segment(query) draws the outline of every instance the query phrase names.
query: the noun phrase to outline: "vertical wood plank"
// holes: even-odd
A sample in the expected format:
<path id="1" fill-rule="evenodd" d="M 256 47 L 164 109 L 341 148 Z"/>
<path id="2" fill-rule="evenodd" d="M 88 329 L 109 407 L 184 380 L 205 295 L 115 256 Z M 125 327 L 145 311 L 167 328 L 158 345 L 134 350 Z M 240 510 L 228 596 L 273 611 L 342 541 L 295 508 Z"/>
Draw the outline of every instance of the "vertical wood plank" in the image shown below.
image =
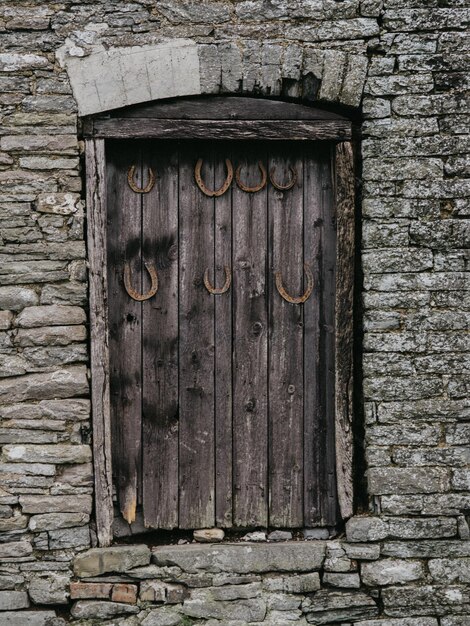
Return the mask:
<path id="1" fill-rule="evenodd" d="M 323 489 L 321 506 L 322 514 L 322 524 L 335 525 L 337 518 L 336 472 L 335 447 L 335 302 L 336 280 L 336 210 L 333 192 L 333 172 L 332 147 L 328 145 L 322 148 L 320 153 L 322 157 L 320 175 L 322 194 L 323 230 L 322 271 L 323 276 L 322 291 L 321 343 L 322 365 L 324 376 L 322 383 L 324 398 L 325 439 L 324 456 L 321 465 L 321 472 Z"/>
<path id="2" fill-rule="evenodd" d="M 336 463 L 338 498 L 341 515 L 344 519 L 353 515 L 353 434 L 352 430 L 353 410 L 353 313 L 354 263 L 354 174 L 353 151 L 350 141 L 336 145 L 335 171 L 336 175 L 335 184 L 337 223 L 336 317 L 336 340 L 335 344 L 336 364 Z"/>
<path id="3" fill-rule="evenodd" d="M 221 287 L 225 280 L 224 266 L 229 267 L 232 275 L 232 283 L 228 292 L 214 296 L 215 316 L 215 362 L 214 366 L 215 382 L 215 455 L 216 525 L 223 527 L 232 527 L 232 296 L 234 288 L 232 261 L 232 240 L 231 188 L 226 193 L 219 197 L 214 198 L 214 254 L 213 269 L 209 273 L 213 285 Z M 220 188 L 227 176 L 225 159 L 230 158 L 230 146 L 226 143 L 214 149 L 214 189 Z"/>
<path id="4" fill-rule="evenodd" d="M 291 178 L 291 167 L 296 173 L 298 182 L 290 189 L 282 191 L 270 185 L 268 189 L 270 266 L 269 279 L 270 288 L 269 399 L 269 525 L 276 527 L 300 527 L 303 523 L 303 404 L 304 400 L 303 363 L 303 304 L 292 304 L 285 301 L 278 292 L 274 280 L 274 272 L 280 272 L 284 286 L 289 295 L 296 297 L 302 294 L 307 284 L 304 280 L 303 203 L 303 162 L 298 149 L 291 145 L 288 147 L 273 149 L 268 168 L 273 168 L 274 180 L 281 184 L 287 184 Z"/>
<path id="5" fill-rule="evenodd" d="M 112 540 L 113 505 L 112 498 L 112 472 L 109 378 L 108 316 L 107 307 L 107 265 L 106 261 L 107 251 L 106 228 L 106 179 L 105 146 L 104 140 L 86 140 L 85 146 L 86 166 L 86 193 L 90 304 L 90 333 L 91 339 L 90 354 L 92 375 L 91 382 L 92 415 L 93 423 L 93 453 L 95 484 L 95 507 L 98 543 L 101 547 L 108 546 Z"/>
<path id="6" fill-rule="evenodd" d="M 304 524 L 308 527 L 318 525 L 321 521 L 321 493 L 320 468 L 325 459 L 324 448 L 325 425 L 323 400 L 320 385 L 322 374 L 320 351 L 322 292 L 322 255 L 323 233 L 322 193 L 320 173 L 320 163 L 313 144 L 309 144 L 304 150 L 304 258 L 313 271 L 314 289 L 311 298 L 303 305 L 304 319 L 304 445 L 303 449 L 304 469 Z"/>
<path id="7" fill-rule="evenodd" d="M 119 506 L 123 516 L 129 524 L 134 521 L 141 479 L 141 303 L 134 300 L 127 294 L 123 283 L 124 263 L 130 263 L 132 286 L 139 292 L 142 288 L 141 220 L 141 195 L 131 190 L 127 182 L 127 172 L 131 165 L 136 165 L 135 182 L 142 187 L 141 150 L 136 144 L 119 142 L 113 145 L 109 152 L 108 169 L 108 255 L 109 323 L 110 377 L 113 463 Z"/>
<path id="8" fill-rule="evenodd" d="M 145 148 L 143 158 L 143 174 L 146 180 L 148 168 L 152 169 L 156 177 L 156 183 L 151 192 L 142 196 L 143 258 L 153 263 L 158 271 L 159 287 L 156 295 L 142 303 L 142 326 L 143 344 L 142 367 L 143 371 L 142 408 L 143 504 L 144 522 L 146 526 L 170 529 L 178 526 L 178 287 L 178 159 L 175 145 L 152 143 Z M 145 291 L 150 285 L 149 277 L 144 273 L 143 287 Z"/>
<path id="9" fill-rule="evenodd" d="M 234 336 L 233 359 L 233 382 L 234 510 L 234 524 L 241 527 L 266 526 L 268 522 L 268 454 L 267 448 L 268 428 L 267 336 L 268 332 L 267 303 L 267 189 L 254 193 L 248 193 L 240 189 L 234 184 L 232 193 L 234 281 L 233 304 Z M 253 187 L 261 181 L 257 163 L 260 158 L 267 167 L 265 154 L 259 149 L 251 149 L 248 158 L 245 150 L 238 148 L 233 161 L 242 166 L 241 173 L 244 184 Z"/>
<path id="10" fill-rule="evenodd" d="M 215 522 L 214 463 L 214 296 L 208 293 L 203 282 L 204 271 L 213 266 L 214 254 L 213 199 L 203 194 L 194 182 L 194 169 L 198 157 L 205 157 L 202 173 L 204 181 L 214 181 L 213 166 L 210 153 L 206 150 L 203 154 L 197 144 L 185 144 L 180 154 L 179 199 L 180 225 L 179 234 L 180 268 L 179 318 L 180 416 L 179 461 L 179 484 L 180 488 L 179 517 L 181 528 L 197 528 L 213 526 Z"/>

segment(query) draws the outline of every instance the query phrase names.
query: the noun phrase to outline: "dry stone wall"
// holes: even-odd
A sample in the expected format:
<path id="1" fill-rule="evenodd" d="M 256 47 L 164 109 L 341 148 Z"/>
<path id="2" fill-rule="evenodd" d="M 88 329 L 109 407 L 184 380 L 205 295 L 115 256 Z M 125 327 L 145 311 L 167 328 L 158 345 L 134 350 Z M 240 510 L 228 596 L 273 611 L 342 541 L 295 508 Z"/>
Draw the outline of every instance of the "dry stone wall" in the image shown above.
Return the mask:
<path id="1" fill-rule="evenodd" d="M 70 619 L 79 624 L 171 625 L 206 624 L 358 624 L 362 626 L 468 626 L 470 611 L 470 453 L 468 324 L 470 303 L 468 274 L 469 194 L 468 3 L 464 0 L 336 0 L 150 1 L 9 0 L 0 7 L 0 626 L 60 626 Z M 282 561 L 281 544 L 252 545 L 256 558 L 244 572 L 236 569 L 248 546 L 218 547 L 224 556 L 215 560 L 212 547 L 145 548 L 97 549 L 92 520 L 93 486 L 88 360 L 85 214 L 79 115 L 150 99 L 194 93 L 257 94 L 345 106 L 362 118 L 362 273 L 357 282 L 363 293 L 363 354 L 364 442 L 370 510 L 348 521 L 345 540 L 284 543 L 294 566 Z M 140 92 L 135 89 L 142 66 L 152 60 L 163 76 L 170 70 L 176 81 L 150 80 Z M 119 60 L 119 70 L 107 83 L 94 60 Z M 92 78 L 104 91 L 84 92 Z M 99 564 L 93 573 L 80 569 L 86 561 Z M 82 68 L 96 67 L 96 78 Z M 190 60 L 191 81 L 184 81 Z"/>

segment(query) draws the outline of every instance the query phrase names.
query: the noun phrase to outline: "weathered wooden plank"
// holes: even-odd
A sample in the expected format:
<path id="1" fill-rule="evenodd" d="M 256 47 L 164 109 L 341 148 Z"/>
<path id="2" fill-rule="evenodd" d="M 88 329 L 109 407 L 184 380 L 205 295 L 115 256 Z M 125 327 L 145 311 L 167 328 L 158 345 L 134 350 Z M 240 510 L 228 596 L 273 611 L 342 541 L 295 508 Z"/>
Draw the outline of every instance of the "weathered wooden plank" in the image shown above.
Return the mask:
<path id="1" fill-rule="evenodd" d="M 323 487 L 321 498 L 322 524 L 333 525 L 337 522 L 337 510 L 335 456 L 335 307 L 336 245 L 336 225 L 335 204 L 333 195 L 332 162 L 331 146 L 326 146 L 320 152 L 322 158 L 320 172 L 322 195 L 323 229 L 322 265 L 322 329 L 321 333 L 322 355 L 322 370 L 324 377 L 321 383 L 324 395 L 323 405 L 325 425 L 324 454 L 321 465 L 321 483 Z"/>
<path id="2" fill-rule="evenodd" d="M 108 264 L 110 376 L 113 466 L 120 509 L 124 518 L 130 523 L 134 521 L 141 478 L 141 304 L 130 297 L 123 286 L 124 263 L 130 263 L 132 286 L 139 292 L 142 288 L 141 220 L 141 196 L 130 189 L 127 180 L 129 166 L 136 165 L 135 180 L 142 187 L 141 149 L 134 144 L 119 142 L 112 145 L 108 153 Z"/>
<path id="3" fill-rule="evenodd" d="M 107 298 L 107 271 L 106 208 L 106 181 L 105 148 L 103 140 L 87 140 L 85 148 L 86 166 L 87 220 L 89 276 L 90 302 L 90 334 L 91 338 L 90 355 L 92 373 L 91 388 L 93 431 L 93 451 L 95 486 L 95 510 L 98 542 L 100 546 L 108 546 L 112 540 L 113 505 L 112 498 L 112 477 L 109 372 L 108 323 Z"/>
<path id="4" fill-rule="evenodd" d="M 352 144 L 345 142 L 336 147 L 335 188 L 337 224 L 336 313 L 335 317 L 336 331 L 335 351 L 336 359 L 336 464 L 338 498 L 341 515 L 344 519 L 353 515 L 353 432 L 352 428 L 353 416 L 353 314 L 354 262 L 354 169 Z"/>
<path id="5" fill-rule="evenodd" d="M 214 119 L 240 119 L 244 120 L 275 119 L 296 120 L 300 119 L 345 120 L 341 115 L 318 109 L 310 106 L 260 98 L 222 96 L 214 97 L 194 98 L 189 99 L 181 98 L 170 101 L 156 102 L 152 104 L 137 105 L 124 110 L 119 110 L 111 113 L 111 117 L 175 119 L 203 120 Z"/>
<path id="6" fill-rule="evenodd" d="M 198 157 L 206 157 L 202 170 L 203 180 L 213 180 L 213 167 L 209 152 L 200 153 L 201 146 L 185 144 L 180 148 L 179 203 L 180 223 L 179 227 L 180 281 L 179 307 L 180 427 L 179 449 L 180 483 L 179 522 L 180 528 L 197 528 L 213 526 L 215 521 L 214 488 L 214 296 L 208 293 L 204 285 L 203 278 L 205 270 L 212 267 L 214 261 L 213 200 L 202 193 L 195 183 L 194 170 Z"/>
<path id="7" fill-rule="evenodd" d="M 233 282 L 226 293 L 213 296 L 215 311 L 215 357 L 214 370 L 215 382 L 215 461 L 216 525 L 223 527 L 232 527 L 232 296 L 235 286 Z M 221 288 L 225 280 L 224 267 L 228 267 L 232 276 L 232 196 L 230 188 L 226 193 L 219 197 L 214 198 L 214 254 L 213 269 L 209 274 L 213 285 Z M 230 145 L 222 144 L 213 150 L 214 170 L 214 189 L 220 188 L 227 176 L 225 159 L 230 157 Z"/>
<path id="8" fill-rule="evenodd" d="M 351 135 L 351 122 L 344 120 L 284 120 L 281 125 L 278 120 L 190 120 L 139 118 L 116 118 L 114 119 L 98 119 L 94 122 L 93 131 L 95 137 L 122 138 L 196 139 L 229 140 L 250 140 L 254 139 L 273 140 L 294 140 L 298 141 L 317 140 L 328 140 L 337 141 L 349 139 Z"/>
<path id="9" fill-rule="evenodd" d="M 310 265 L 313 275 L 314 288 L 311 298 L 303 305 L 304 323 L 304 444 L 303 452 L 304 472 L 304 525 L 309 527 L 321 524 L 321 500 L 320 467 L 325 458 L 324 438 L 325 434 L 323 401 L 320 386 L 322 371 L 320 355 L 321 345 L 321 300 L 323 279 L 321 262 L 322 258 L 323 232 L 322 194 L 320 172 L 320 161 L 313 143 L 305 147 L 304 160 L 304 260 Z"/>
<path id="10" fill-rule="evenodd" d="M 143 491 L 143 505 L 144 521 L 146 526 L 171 529 L 178 525 L 178 299 L 178 157 L 175 146 L 163 146 L 153 143 L 146 146 L 143 156 L 143 171 L 146 182 L 148 167 L 155 173 L 156 183 L 152 191 L 142 196 L 143 208 L 143 258 L 155 264 L 158 273 L 159 287 L 156 295 L 142 303 L 143 358 L 142 419 Z M 149 278 L 144 274 L 144 290 L 149 286 Z"/>
<path id="11" fill-rule="evenodd" d="M 233 304 L 234 334 L 233 365 L 233 376 L 234 516 L 234 524 L 241 527 L 266 526 L 268 521 L 267 412 L 267 338 L 268 329 L 266 284 L 267 264 L 267 187 L 256 193 L 246 193 L 234 185 L 232 194 L 234 281 Z M 257 163 L 260 158 L 267 165 L 265 152 L 252 146 L 248 157 L 240 147 L 234 161 L 242 166 L 241 176 L 245 185 L 254 186 L 261 181 Z"/>
<path id="12" fill-rule="evenodd" d="M 296 297 L 303 293 L 306 283 L 303 279 L 304 274 L 303 215 L 303 159 L 296 146 L 289 145 L 272 152 L 269 161 L 269 168 L 273 170 L 273 180 L 279 185 L 288 185 L 294 171 L 298 180 L 292 188 L 284 191 L 278 190 L 271 184 L 268 189 L 268 199 L 270 254 L 271 259 L 269 277 L 270 290 L 269 393 L 269 525 L 275 527 L 298 527 L 303 525 L 303 403 L 304 399 L 303 372 L 303 305 L 287 303 L 280 295 L 275 285 L 274 272 L 281 272 L 283 285 L 289 294 Z"/>

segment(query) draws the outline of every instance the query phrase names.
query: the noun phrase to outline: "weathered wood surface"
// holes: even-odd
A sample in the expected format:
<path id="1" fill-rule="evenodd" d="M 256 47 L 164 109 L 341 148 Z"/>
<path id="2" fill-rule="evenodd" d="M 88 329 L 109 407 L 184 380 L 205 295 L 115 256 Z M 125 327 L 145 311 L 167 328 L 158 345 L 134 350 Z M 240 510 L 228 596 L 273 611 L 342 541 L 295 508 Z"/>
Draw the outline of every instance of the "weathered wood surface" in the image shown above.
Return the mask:
<path id="1" fill-rule="evenodd" d="M 301 146 L 288 150 L 280 148 L 271 152 L 268 167 L 277 183 L 286 185 L 291 179 L 290 166 L 297 173 L 297 183 L 289 190 L 281 191 L 270 185 L 268 193 L 269 216 L 268 221 L 270 263 L 269 280 L 269 477 L 269 524 L 276 527 L 298 527 L 303 525 L 303 463 L 302 452 L 304 444 L 303 427 L 304 386 L 303 381 L 304 358 L 303 343 L 303 305 L 289 303 L 281 297 L 275 285 L 274 272 L 281 272 L 283 283 L 289 295 L 297 296 L 304 291 L 303 198 L 303 162 Z"/>
<path id="2" fill-rule="evenodd" d="M 340 115 L 308 106 L 261 98 L 221 96 L 223 97 L 212 96 L 210 97 L 185 99 L 181 98 L 174 100 L 134 106 L 124 110 L 118 110 L 111 113 L 111 117 L 118 118 L 146 118 L 203 120 L 226 119 L 256 120 L 265 119 L 271 120 L 276 119 L 289 120 L 308 119 L 339 120 L 350 121 Z"/>
<path id="3" fill-rule="evenodd" d="M 347 143 L 336 146 L 336 168 L 335 192 L 337 223 L 336 288 L 336 341 L 335 346 L 336 372 L 336 461 L 338 500 L 342 517 L 347 518 L 353 514 L 353 432 L 352 428 L 353 416 L 353 304 L 354 268 L 354 169 L 352 144 Z"/>
<path id="4" fill-rule="evenodd" d="M 105 148 L 103 140 L 87 140 L 85 145 L 86 167 L 87 221 L 90 303 L 90 333 L 91 337 L 90 356 L 92 372 L 91 387 L 93 430 L 93 451 L 95 486 L 95 505 L 97 534 L 99 546 L 108 546 L 112 540 L 113 505 L 112 498 L 112 465 L 110 411 L 108 323 L 108 312 L 106 306 L 108 289 L 107 283 L 106 196 L 107 187 L 106 183 Z"/>
<path id="5" fill-rule="evenodd" d="M 179 359 L 180 381 L 179 404 L 180 416 L 179 459 L 179 522 L 181 528 L 201 528 L 213 526 L 215 517 L 214 466 L 214 297 L 208 293 L 203 282 L 204 270 L 213 266 L 214 254 L 213 199 L 203 194 L 194 182 L 194 168 L 198 158 L 205 156 L 202 172 L 204 180 L 214 180 L 214 170 L 210 149 L 193 144 L 180 151 L 179 188 L 179 244 L 180 266 L 179 319 Z"/>
<path id="6" fill-rule="evenodd" d="M 213 265 L 214 271 L 210 270 L 210 275 L 215 286 L 221 287 L 225 278 L 224 267 L 229 266 L 233 280 L 227 293 L 212 297 L 214 301 L 215 345 L 214 377 L 215 411 L 214 419 L 215 427 L 215 464 L 216 524 L 223 527 L 232 526 L 232 295 L 237 286 L 233 279 L 232 254 L 232 194 L 230 189 L 226 194 L 214 199 L 214 252 Z M 214 190 L 223 184 L 227 174 L 224 160 L 230 156 L 230 146 L 225 143 L 214 148 L 212 155 L 214 162 Z"/>
<path id="7" fill-rule="evenodd" d="M 178 157 L 175 147 L 147 144 L 143 153 L 143 173 L 149 167 L 155 172 L 156 183 L 152 191 L 142 197 L 143 257 L 153 262 L 158 270 L 159 289 L 156 295 L 142 304 L 142 341 L 143 345 L 142 366 L 143 385 L 142 394 L 143 509 L 145 526 L 170 529 L 178 526 L 178 444 L 179 422 L 178 391 L 178 291 L 179 287 L 178 264 Z M 144 289 L 148 280 L 144 273 Z"/>
<path id="8" fill-rule="evenodd" d="M 134 300 L 125 291 L 123 282 L 124 264 L 130 263 L 132 284 L 137 291 L 142 291 L 144 269 L 141 246 L 141 226 L 142 196 L 131 190 L 127 181 L 127 173 L 130 166 L 136 165 L 135 182 L 142 186 L 142 160 L 140 148 L 134 144 L 120 142 L 111 146 L 108 152 L 108 266 L 109 324 L 110 377 L 113 466 L 120 509 L 124 519 L 130 523 L 135 520 L 136 510 L 141 484 L 141 382 L 142 374 L 141 325 L 142 303 Z"/>
<path id="9" fill-rule="evenodd" d="M 267 187 L 256 193 L 246 193 L 234 185 L 232 190 L 233 206 L 233 257 L 234 275 L 233 304 L 234 333 L 233 344 L 233 417 L 234 525 L 243 527 L 268 526 L 268 463 L 267 452 L 268 430 L 268 405 L 267 356 L 268 342 L 267 290 Z M 238 146 L 235 161 L 242 165 L 241 175 L 245 184 L 252 187 L 260 183 L 260 174 L 257 163 L 259 159 L 267 166 L 266 152 L 262 147 L 257 149 L 251 148 L 248 155 Z"/>
<path id="10" fill-rule="evenodd" d="M 93 137 L 157 139 L 183 139 L 242 140 L 264 139 L 262 140 L 324 141 L 329 140 L 334 141 L 345 140 L 351 138 L 351 122 L 343 120 L 283 120 L 281 123 L 279 119 L 254 121 L 250 120 L 191 120 L 139 118 L 116 118 L 112 119 L 97 119 L 93 124 Z"/>

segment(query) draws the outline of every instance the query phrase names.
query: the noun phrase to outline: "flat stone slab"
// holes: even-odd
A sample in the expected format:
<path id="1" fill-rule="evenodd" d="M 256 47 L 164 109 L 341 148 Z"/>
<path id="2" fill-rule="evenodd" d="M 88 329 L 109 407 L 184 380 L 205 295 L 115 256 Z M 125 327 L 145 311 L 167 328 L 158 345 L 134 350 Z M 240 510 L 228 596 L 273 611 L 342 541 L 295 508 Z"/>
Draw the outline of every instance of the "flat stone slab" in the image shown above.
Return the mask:
<path id="1" fill-rule="evenodd" d="M 306 572 L 320 569 L 324 560 L 326 548 L 326 542 L 288 542 L 280 544 L 226 544 L 214 546 L 207 545 L 159 546 L 154 548 L 152 558 L 153 562 L 161 566 L 176 565 L 186 572 L 191 573 L 197 573 L 202 571 L 213 572 L 232 572 L 241 574 L 282 571 L 287 572 Z"/>
<path id="2" fill-rule="evenodd" d="M 132 545 L 130 546 L 117 546 L 106 548 L 94 548 L 78 555 L 75 559 L 73 565 L 75 575 L 82 577 L 88 577 L 97 576 L 107 572 L 124 572 L 135 567 L 144 566 L 149 564 L 151 555 L 150 550 L 146 545 Z"/>

